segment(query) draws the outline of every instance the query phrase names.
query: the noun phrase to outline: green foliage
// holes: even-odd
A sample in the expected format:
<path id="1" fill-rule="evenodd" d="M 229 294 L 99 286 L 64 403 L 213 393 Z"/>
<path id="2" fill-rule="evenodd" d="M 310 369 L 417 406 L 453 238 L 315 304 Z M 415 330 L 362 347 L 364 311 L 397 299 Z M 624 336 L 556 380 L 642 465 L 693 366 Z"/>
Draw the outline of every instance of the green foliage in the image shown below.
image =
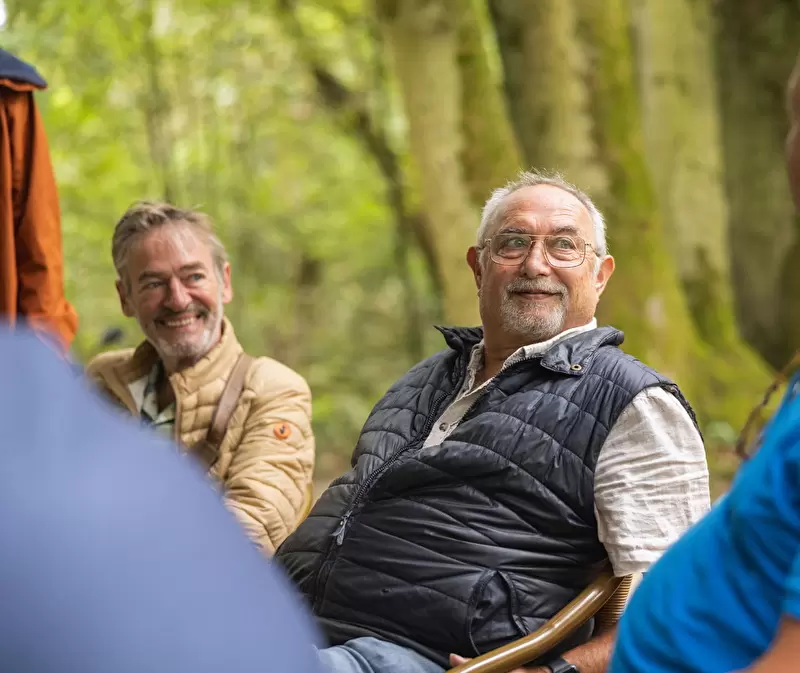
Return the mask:
<path id="1" fill-rule="evenodd" d="M 682 285 L 664 213 L 648 161 L 637 45 L 632 43 L 631 3 L 624 0 L 560 0 L 534 5 L 515 0 L 89 0 L 79 8 L 66 0 L 7 0 L 9 23 L 2 32 L 4 47 L 35 64 L 51 85 L 37 98 L 45 119 L 60 188 L 68 294 L 82 317 L 74 352 L 83 361 L 95 354 L 101 333 L 109 326 L 124 326 L 126 346 L 142 338 L 133 322 L 122 319 L 115 292 L 109 242 L 116 221 L 131 201 L 162 198 L 205 210 L 214 218 L 231 257 L 235 296 L 227 312 L 247 350 L 282 360 L 305 376 L 312 387 L 320 473 L 328 478 L 344 467 L 368 410 L 389 385 L 416 360 L 442 347 L 439 335 L 428 327 L 444 314 L 471 323 L 477 301 L 461 252 L 471 244 L 481 200 L 527 160 L 546 168 L 561 168 L 595 193 L 609 220 L 609 241 L 619 264 L 599 314 L 627 332 L 626 349 L 677 379 L 700 412 L 713 462 L 724 483 L 732 468 L 727 448 L 767 378 L 761 363 L 739 341 L 727 304 L 720 310 L 714 294 L 729 281 L 716 264 L 698 263 L 698 273 Z M 752 279 L 738 270 L 736 250 L 767 260 L 776 245 L 747 202 L 755 185 L 785 182 L 779 152 L 784 130 L 780 114 L 761 115 L 756 140 L 743 133 L 751 109 L 780 105 L 797 12 L 783 0 L 769 0 L 770 11 L 757 21 L 748 13 L 759 4 L 722 0 L 713 4 L 723 32 L 718 53 L 733 55 L 722 64 L 727 194 L 737 232 L 763 232 L 734 242 L 733 281 L 740 304 Z M 760 298 L 779 281 L 777 296 L 797 296 L 796 264 L 761 272 Z M 800 331 L 798 313 L 787 312 L 781 346 Z M 767 146 L 755 177 L 745 163 L 762 140 Z M 783 227 L 785 248 L 797 247 L 800 235 Z M 733 73 L 743 52 L 748 56 L 747 78 Z M 748 96 L 755 81 L 760 96 Z"/>
<path id="2" fill-rule="evenodd" d="M 60 189 L 68 296 L 78 309 L 81 325 L 74 352 L 83 361 L 95 353 L 100 336 L 107 326 L 123 326 L 126 346 L 136 344 L 141 336 L 134 322 L 122 318 L 116 296 L 110 243 L 114 225 L 131 201 L 171 197 L 182 205 L 201 208 L 213 216 L 231 257 L 235 297 L 228 311 L 243 344 L 251 353 L 271 355 L 298 369 L 308 380 L 314 392 L 315 429 L 321 454 L 321 469 L 340 470 L 373 403 L 419 354 L 409 352 L 404 302 L 406 273 L 421 292 L 417 307 L 425 324 L 434 323 L 438 304 L 427 288 L 427 269 L 419 254 L 411 249 L 406 269 L 396 268 L 396 231 L 385 200 L 385 182 L 358 142 L 343 132 L 318 101 L 310 75 L 278 15 L 261 4 L 187 0 L 179 2 L 88 2 L 79 11 L 63 0 L 27 1 L 10 7 L 10 23 L 3 34 L 4 46 L 37 66 L 51 86 L 37 98 L 45 120 Z M 376 74 L 369 72 L 374 45 L 359 2 L 342 2 L 327 12 L 307 5 L 300 13 L 312 30 L 320 52 L 347 83 L 367 91 Z M 442 345 L 432 328 L 422 334 L 424 352 L 432 352 Z"/>

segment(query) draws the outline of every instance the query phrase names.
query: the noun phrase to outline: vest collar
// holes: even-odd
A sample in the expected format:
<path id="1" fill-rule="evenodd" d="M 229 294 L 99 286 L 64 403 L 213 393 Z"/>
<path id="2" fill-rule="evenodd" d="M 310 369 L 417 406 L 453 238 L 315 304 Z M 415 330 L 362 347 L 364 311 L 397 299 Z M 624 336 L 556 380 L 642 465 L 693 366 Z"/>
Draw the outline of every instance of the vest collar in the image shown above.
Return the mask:
<path id="1" fill-rule="evenodd" d="M 585 372 L 593 356 L 600 347 L 608 345 L 618 346 L 624 341 L 624 335 L 621 331 L 609 326 L 578 333 L 559 341 L 541 355 L 541 365 L 549 370 L 574 376 L 580 376 Z M 472 348 L 483 339 L 483 331 L 481 327 L 466 328 L 462 327 L 436 327 L 442 333 L 448 346 L 457 352 L 468 355 Z"/>

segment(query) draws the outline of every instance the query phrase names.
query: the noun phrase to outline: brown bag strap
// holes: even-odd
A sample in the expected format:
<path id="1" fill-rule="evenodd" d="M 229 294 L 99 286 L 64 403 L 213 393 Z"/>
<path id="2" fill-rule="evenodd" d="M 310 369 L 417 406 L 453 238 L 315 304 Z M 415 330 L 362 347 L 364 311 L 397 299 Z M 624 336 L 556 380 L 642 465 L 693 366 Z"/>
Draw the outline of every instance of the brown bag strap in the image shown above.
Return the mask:
<path id="1" fill-rule="evenodd" d="M 244 387 L 246 376 L 253 361 L 253 357 L 243 352 L 239 357 L 227 381 L 211 420 L 210 426 L 206 437 L 195 445 L 192 452 L 207 470 L 214 466 L 218 458 L 220 446 L 225 435 L 229 423 Z"/>

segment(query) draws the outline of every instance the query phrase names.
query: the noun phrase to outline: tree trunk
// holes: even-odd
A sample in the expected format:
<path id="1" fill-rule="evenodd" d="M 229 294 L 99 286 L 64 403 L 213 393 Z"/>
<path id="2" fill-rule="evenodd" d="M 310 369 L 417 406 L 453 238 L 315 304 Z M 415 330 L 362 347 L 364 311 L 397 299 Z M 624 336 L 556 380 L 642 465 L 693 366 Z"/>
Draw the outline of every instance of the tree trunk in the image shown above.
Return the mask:
<path id="1" fill-rule="evenodd" d="M 752 390 L 757 385 L 767 385 L 767 368 L 741 339 L 734 315 L 729 262 L 728 210 L 723 182 L 722 150 L 715 77 L 710 7 L 705 0 L 634 0 L 635 35 L 647 155 L 668 232 L 666 239 L 678 269 L 690 312 L 700 337 L 720 356 L 736 363 L 742 384 Z"/>
<path id="2" fill-rule="evenodd" d="M 432 228 L 442 287 L 444 317 L 449 323 L 465 325 L 478 324 L 476 289 L 465 261 L 466 248 L 473 243 L 478 223 L 478 212 L 473 204 L 461 161 L 464 145 L 461 78 L 458 61 L 459 49 L 459 3 L 455 0 L 377 0 L 377 8 L 401 91 L 408 125 L 409 144 L 415 162 L 422 204 Z"/>
<path id="3" fill-rule="evenodd" d="M 688 379 L 692 355 L 696 350 L 696 335 L 688 315 L 674 264 L 666 249 L 663 226 L 646 160 L 640 108 L 635 85 L 633 56 L 629 34 L 629 17 L 625 0 L 579 0 L 582 34 L 593 61 L 589 76 L 590 97 L 597 157 L 609 180 L 609 192 L 598 199 L 609 223 L 609 240 L 618 263 L 616 272 L 600 305 L 600 315 L 606 321 L 624 328 L 626 333 L 626 350 L 682 382 Z"/>
<path id="4" fill-rule="evenodd" d="M 629 8 L 625 0 L 579 0 L 581 33 L 593 60 L 589 80 L 591 105 L 598 159 L 608 175 L 610 191 L 600 201 L 609 222 L 609 236 L 617 262 L 617 269 L 599 306 L 600 318 L 623 329 L 626 335 L 625 350 L 676 380 L 694 405 L 702 423 L 723 422 L 738 429 L 760 393 L 759 386 L 741 376 L 736 363 L 729 362 L 722 352 L 705 344 L 699 336 L 685 299 L 676 263 L 670 253 L 653 182 L 647 162 L 641 110 L 635 79 Z"/>
<path id="5" fill-rule="evenodd" d="M 462 150 L 462 165 L 473 202 L 481 207 L 489 197 L 492 191 L 513 179 L 522 167 L 522 157 L 508 114 L 500 83 L 491 67 L 486 36 L 488 19 L 479 8 L 476 0 L 463 0 L 462 10 L 459 16 L 460 22 L 458 60 L 461 74 L 462 124 L 464 139 Z"/>
<path id="6" fill-rule="evenodd" d="M 595 160 L 596 155 L 591 134 L 592 121 L 589 115 L 586 62 L 577 39 L 577 16 L 574 0 L 490 0 L 489 5 L 505 74 L 505 91 L 510 113 L 527 165 L 541 169 L 556 170 L 589 193 L 601 193 L 606 187 L 603 170 Z"/>
<path id="7" fill-rule="evenodd" d="M 797 36 L 800 32 L 800 6 L 796 3 L 773 0 L 722 0 L 717 3 L 718 36 L 717 45 L 726 186 L 730 209 L 730 233 L 733 285 L 737 314 L 743 335 L 774 367 L 780 367 L 797 347 L 800 334 L 800 304 L 797 300 L 800 283 L 800 267 L 796 261 L 800 249 L 800 235 L 788 189 L 784 156 L 784 144 L 787 128 L 785 97 L 786 84 L 798 51 Z"/>

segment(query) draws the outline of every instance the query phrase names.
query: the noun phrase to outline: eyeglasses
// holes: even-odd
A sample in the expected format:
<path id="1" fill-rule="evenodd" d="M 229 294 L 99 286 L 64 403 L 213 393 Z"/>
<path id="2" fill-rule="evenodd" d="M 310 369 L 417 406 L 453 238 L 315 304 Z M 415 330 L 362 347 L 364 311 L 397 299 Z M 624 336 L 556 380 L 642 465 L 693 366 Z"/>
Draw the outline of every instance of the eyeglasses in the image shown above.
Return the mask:
<path id="1" fill-rule="evenodd" d="M 500 233 L 484 241 L 483 247 L 488 247 L 492 261 L 500 265 L 513 266 L 522 264 L 528 257 L 536 241 L 541 239 L 544 243 L 544 256 L 550 266 L 558 268 L 567 268 L 581 266 L 586 256 L 586 249 L 590 249 L 596 254 L 594 247 L 579 236 L 573 235 L 537 235 L 510 232 Z"/>
<path id="2" fill-rule="evenodd" d="M 769 403 L 775 392 L 785 386 L 800 369 L 800 351 L 798 351 L 789 362 L 779 373 L 773 382 L 765 392 L 761 402 L 751 411 L 735 445 L 736 454 L 744 461 L 752 457 L 757 450 L 765 427 L 772 415 L 769 408 Z"/>

